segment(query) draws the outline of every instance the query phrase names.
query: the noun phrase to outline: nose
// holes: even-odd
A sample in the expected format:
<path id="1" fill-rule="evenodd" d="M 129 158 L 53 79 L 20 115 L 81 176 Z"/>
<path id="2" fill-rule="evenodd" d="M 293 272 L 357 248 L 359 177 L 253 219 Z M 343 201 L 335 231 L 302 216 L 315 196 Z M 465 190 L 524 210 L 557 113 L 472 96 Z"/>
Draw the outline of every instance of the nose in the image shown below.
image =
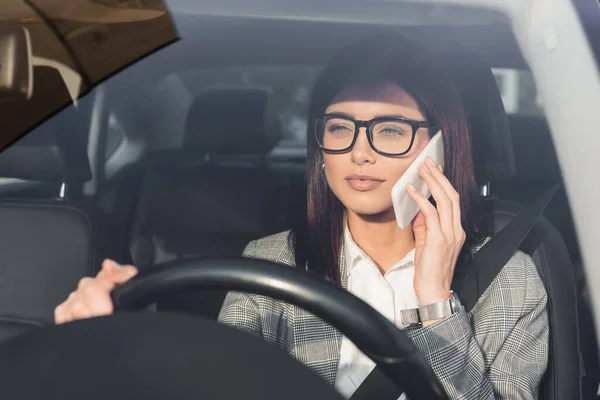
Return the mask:
<path id="1" fill-rule="evenodd" d="M 361 165 L 369 163 L 373 164 L 376 160 L 376 154 L 375 152 L 369 143 L 367 136 L 366 128 L 360 127 L 358 135 L 356 141 L 351 151 L 351 158 L 354 163 L 358 165 Z"/>

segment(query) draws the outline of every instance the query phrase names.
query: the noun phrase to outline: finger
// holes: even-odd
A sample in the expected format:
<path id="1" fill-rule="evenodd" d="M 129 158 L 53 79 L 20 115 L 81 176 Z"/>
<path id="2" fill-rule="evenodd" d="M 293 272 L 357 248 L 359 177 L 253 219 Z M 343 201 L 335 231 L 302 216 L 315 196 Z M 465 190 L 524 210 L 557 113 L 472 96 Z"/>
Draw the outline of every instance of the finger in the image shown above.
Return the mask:
<path id="1" fill-rule="evenodd" d="M 411 184 L 407 184 L 407 192 L 419 208 L 425 219 L 426 227 L 427 231 L 427 235 L 434 235 L 438 237 L 443 237 L 439 220 L 438 212 L 436 209 L 423 194 L 418 191 Z"/>
<path id="2" fill-rule="evenodd" d="M 113 311 L 113 305 L 110 293 L 115 286 L 116 285 L 108 281 L 100 280 L 96 279 L 93 285 L 86 286 L 80 293 L 82 301 L 90 312 L 92 316 L 98 316 L 111 314 Z"/>
<path id="3" fill-rule="evenodd" d="M 69 321 L 66 306 L 66 301 L 55 308 L 54 312 L 54 316 L 55 324 L 61 324 L 65 323 Z"/>
<path id="4" fill-rule="evenodd" d="M 115 285 L 111 280 L 107 279 L 93 278 L 89 277 L 85 277 L 79 281 L 77 290 L 74 295 L 81 295 L 85 296 L 91 293 L 96 293 L 99 288 L 107 292 L 113 289 Z"/>
<path id="5" fill-rule="evenodd" d="M 94 296 L 88 296 L 83 299 L 84 304 L 89 312 L 89 316 L 93 316 L 93 317 L 109 315 L 113 313 L 114 307 L 110 296 L 110 292 L 103 292 L 98 295 Z"/>
<path id="6" fill-rule="evenodd" d="M 415 247 L 418 248 L 424 246 L 427 229 L 425 217 L 423 213 L 419 211 L 414 219 L 412 224 L 415 241 Z"/>
<path id="7" fill-rule="evenodd" d="M 75 300 L 70 303 L 67 309 L 68 316 L 68 320 L 73 321 L 71 320 L 76 320 L 88 318 L 92 316 L 91 312 L 85 303 L 81 298 L 77 297 Z"/>
<path id="8" fill-rule="evenodd" d="M 112 312 L 112 303 L 110 297 L 110 291 L 116 286 L 113 282 L 107 279 L 91 278 L 87 277 L 80 280 L 78 287 L 74 297 L 70 301 L 67 308 L 73 318 L 87 317 L 107 314 Z M 77 312 L 83 305 L 86 309 L 81 315 Z"/>
<path id="9" fill-rule="evenodd" d="M 104 278 L 115 284 L 120 284 L 124 283 L 136 275 L 138 271 L 134 266 L 128 265 L 121 265 L 111 260 L 106 260 L 103 264 L 101 273 L 103 273 L 102 278 Z"/>
<path id="10" fill-rule="evenodd" d="M 420 227 L 426 227 L 426 222 L 424 214 L 420 211 L 419 211 L 415 217 L 412 222 L 413 229 Z"/>
<path id="11" fill-rule="evenodd" d="M 461 212 L 460 195 L 449 180 L 443 173 L 442 167 L 438 165 L 437 170 L 431 172 L 433 176 L 437 178 L 438 183 L 442 186 L 452 203 L 453 220 L 455 235 L 456 233 L 458 237 L 463 231 L 461 217 Z"/>
<path id="12" fill-rule="evenodd" d="M 110 272 L 110 270 L 114 261 L 107 259 L 105 259 L 102 264 L 100 272 L 98 273 L 96 277 L 100 279 L 107 279 L 107 276 Z"/>
<path id="13" fill-rule="evenodd" d="M 96 278 L 105 280 L 109 281 L 113 281 L 113 275 L 115 275 L 115 270 L 121 269 L 121 265 L 110 259 L 105 259 L 102 264 L 100 272 L 97 274 Z"/>
<path id="14" fill-rule="evenodd" d="M 454 242 L 454 235 L 453 212 L 452 203 L 446 192 L 433 173 L 435 172 L 439 174 L 439 171 L 431 159 L 428 158 L 421 168 L 420 170 L 420 174 L 428 186 L 431 193 L 436 202 L 440 221 L 440 225 L 445 238 L 450 242 Z"/>
<path id="15" fill-rule="evenodd" d="M 76 296 L 76 292 L 71 292 L 65 301 L 57 306 L 54 311 L 55 321 L 56 324 L 64 323 L 69 321 L 69 317 L 68 308 L 70 304 Z"/>
<path id="16" fill-rule="evenodd" d="M 74 295 L 78 297 L 82 291 L 84 291 L 87 287 L 95 285 L 98 280 L 97 278 L 87 277 L 83 277 L 78 283 L 77 290 Z"/>

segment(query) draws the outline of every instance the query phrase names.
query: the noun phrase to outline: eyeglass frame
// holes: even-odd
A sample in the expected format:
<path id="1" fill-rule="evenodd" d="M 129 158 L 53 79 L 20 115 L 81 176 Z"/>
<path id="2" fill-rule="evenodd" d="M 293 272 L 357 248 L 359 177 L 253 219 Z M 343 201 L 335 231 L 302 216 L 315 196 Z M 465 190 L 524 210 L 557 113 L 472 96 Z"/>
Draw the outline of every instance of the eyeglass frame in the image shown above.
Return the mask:
<path id="1" fill-rule="evenodd" d="M 435 125 L 431 124 L 427 121 L 417 121 L 401 117 L 379 117 L 369 120 L 356 120 L 344 114 L 334 113 L 325 114 L 317 118 L 314 122 L 314 131 L 316 140 L 319 147 L 325 152 L 329 154 L 341 154 L 350 151 L 354 146 L 358 137 L 361 128 L 365 128 L 368 142 L 371 148 L 380 155 L 395 157 L 406 155 L 412 148 L 416 135 L 417 130 L 421 128 L 435 128 Z M 384 152 L 376 148 L 373 143 L 372 125 L 385 121 L 390 121 L 403 122 L 412 126 L 412 134 L 410 143 L 408 148 L 405 152 L 399 153 L 390 153 Z M 354 136 L 350 145 L 346 148 L 339 150 L 326 149 L 320 142 L 317 127 L 318 121 L 329 117 L 338 118 L 353 122 L 355 126 Z"/>

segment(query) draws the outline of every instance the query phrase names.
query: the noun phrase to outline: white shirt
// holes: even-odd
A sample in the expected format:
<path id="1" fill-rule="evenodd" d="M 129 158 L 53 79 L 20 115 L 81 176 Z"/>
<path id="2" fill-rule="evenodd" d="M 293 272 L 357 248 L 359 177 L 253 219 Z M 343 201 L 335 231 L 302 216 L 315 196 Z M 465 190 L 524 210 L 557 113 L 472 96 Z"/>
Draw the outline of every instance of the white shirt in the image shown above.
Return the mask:
<path id="1" fill-rule="evenodd" d="M 383 275 L 382 275 L 374 261 L 355 243 L 348 229 L 346 227 L 344 239 L 348 274 L 347 287 L 348 291 L 363 300 L 401 329 L 405 327 L 401 323 L 400 311 L 405 309 L 418 307 L 418 299 L 413 287 L 414 273 L 414 249 Z M 374 368 L 375 363 L 358 350 L 354 344 L 344 336 L 341 343 L 340 358 L 335 386 L 341 395 L 347 398 L 351 396 Z M 404 398 L 403 394 L 400 399 Z"/>

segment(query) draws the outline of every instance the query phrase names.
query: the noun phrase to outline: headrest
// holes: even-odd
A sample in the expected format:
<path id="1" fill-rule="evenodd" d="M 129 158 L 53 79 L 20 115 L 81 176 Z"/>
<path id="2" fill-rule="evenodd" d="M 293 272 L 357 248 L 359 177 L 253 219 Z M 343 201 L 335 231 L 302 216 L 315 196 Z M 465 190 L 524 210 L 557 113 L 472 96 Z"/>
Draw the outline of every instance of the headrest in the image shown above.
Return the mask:
<path id="1" fill-rule="evenodd" d="M 471 134 L 476 180 L 480 184 L 492 181 L 507 179 L 515 176 L 515 164 L 509 122 L 495 78 L 490 68 L 482 64 L 472 56 L 467 54 L 459 54 L 450 59 L 450 67 L 461 93 L 467 114 Z"/>
<path id="2" fill-rule="evenodd" d="M 534 181 L 538 184 L 542 182 L 547 182 L 548 186 L 561 178 L 561 173 L 556 152 L 548 124 L 546 120 L 543 116 L 524 115 L 510 115 L 510 121 L 511 129 L 514 133 L 513 137 L 517 175 L 518 181 L 523 182 L 530 182 Z"/>
<path id="3" fill-rule="evenodd" d="M 232 154 L 265 155 L 273 148 L 275 143 L 267 138 L 266 117 L 267 100 L 270 94 L 268 90 L 261 88 L 216 87 L 205 91 L 196 97 L 191 104 L 186 124 L 184 142 L 184 149 L 205 154 L 224 155 Z"/>
<path id="4" fill-rule="evenodd" d="M 0 177 L 52 182 L 73 182 L 82 183 L 88 181 L 92 177 L 87 154 L 85 127 L 75 107 L 71 105 L 64 109 L 41 124 L 9 147 L 0 152 Z M 60 104 L 68 104 L 71 100 L 62 78 L 56 69 L 48 67 L 34 67 L 34 88 L 32 98 L 10 118 L 36 118 L 41 121 L 51 114 L 58 98 L 63 99 Z"/>
<path id="5" fill-rule="evenodd" d="M 196 167 L 185 165 L 171 165 L 168 169 L 157 164 L 148 167 L 141 190 L 140 216 L 145 229 L 159 236 L 170 236 L 183 233 L 189 235 L 207 234 L 216 235 L 233 235 L 259 237 L 271 228 L 273 221 L 278 215 L 275 211 L 278 204 L 273 204 L 278 188 L 272 176 L 254 168 L 244 168 L 202 165 Z"/>

